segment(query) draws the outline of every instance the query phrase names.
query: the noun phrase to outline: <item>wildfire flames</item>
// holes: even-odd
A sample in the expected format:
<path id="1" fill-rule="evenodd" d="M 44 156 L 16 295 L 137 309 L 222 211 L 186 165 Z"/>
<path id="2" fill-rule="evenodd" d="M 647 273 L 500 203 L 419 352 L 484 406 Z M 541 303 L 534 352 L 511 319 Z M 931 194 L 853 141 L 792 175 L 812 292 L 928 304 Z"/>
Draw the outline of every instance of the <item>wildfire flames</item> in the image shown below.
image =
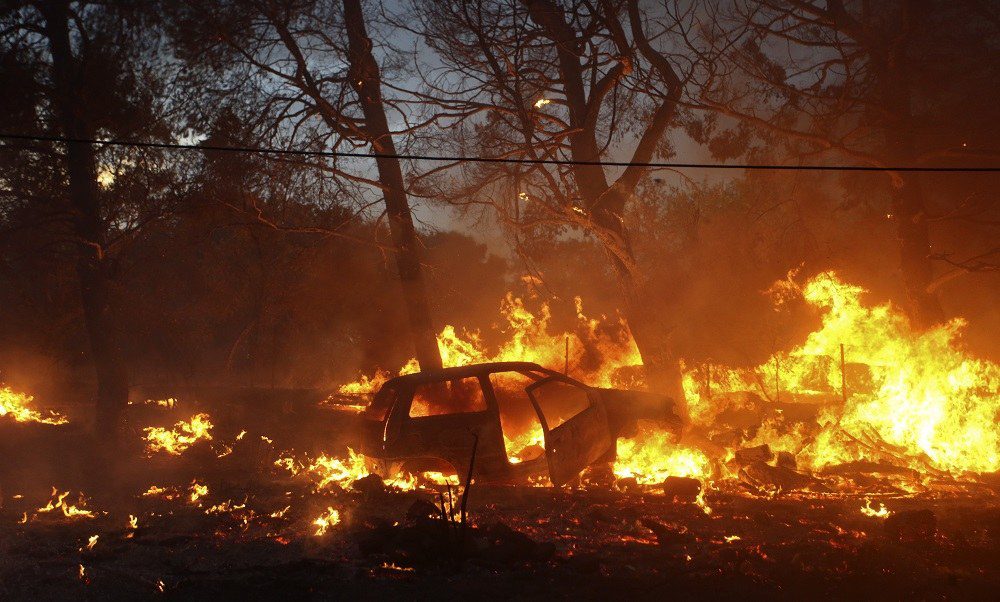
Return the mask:
<path id="1" fill-rule="evenodd" d="M 923 471 L 931 469 L 958 474 L 965 472 L 993 472 L 1000 469 L 1000 427 L 996 419 L 1000 410 L 1000 366 L 968 356 L 958 344 L 965 322 L 959 318 L 924 332 L 915 331 L 897 309 L 888 304 L 867 307 L 860 301 L 865 289 L 842 282 L 832 271 L 816 276 L 800 288 L 790 280 L 779 282 L 772 290 L 780 301 L 797 293 L 822 313 L 822 326 L 797 348 L 777 355 L 750 371 L 714 367 L 713 377 L 719 384 L 709 393 L 705 387 L 705 367 L 687 373 L 684 386 L 693 422 L 698 425 L 708 425 L 726 406 L 715 401 L 735 392 L 748 392 L 774 403 L 784 395 L 819 408 L 818 425 L 796 424 L 779 416 L 771 419 L 747 445 L 766 443 L 773 449 L 793 453 L 799 465 L 816 471 L 832 465 L 861 461 L 886 462 Z M 841 344 L 845 360 L 841 369 Z"/>
<path id="2" fill-rule="evenodd" d="M 213 427 L 208 414 L 200 413 L 195 415 L 188 421 L 178 421 L 171 430 L 160 427 L 145 427 L 146 454 L 150 455 L 160 452 L 165 452 L 171 455 L 179 455 L 201 439 L 207 441 L 212 439 L 210 432 Z"/>
<path id="3" fill-rule="evenodd" d="M 44 414 L 30 407 L 33 400 L 32 396 L 17 392 L 6 386 L 0 386 L 0 418 L 10 417 L 17 422 L 33 422 L 54 425 L 66 424 L 69 420 L 64 416 L 51 411 Z"/>
<path id="4" fill-rule="evenodd" d="M 710 447 L 680 444 L 654 425 L 643 425 L 636 437 L 619 441 L 615 475 L 635 478 L 639 484 L 657 484 L 668 476 L 688 476 L 703 479 L 723 478 L 735 474 L 725 465 L 738 447 L 768 444 L 773 451 L 790 453 L 798 469 L 817 471 L 836 465 L 866 461 L 959 475 L 968 472 L 993 472 L 1000 469 L 1000 390 L 1000 366 L 969 356 L 959 345 L 965 322 L 957 318 L 927 331 L 916 331 L 898 309 L 888 304 L 868 306 L 861 302 L 865 289 L 842 281 L 834 272 L 824 272 L 800 286 L 790 276 L 770 289 L 777 309 L 798 296 L 820 313 L 822 325 L 795 349 L 777 353 L 759 366 L 741 369 L 715 365 L 688 366 L 684 372 L 685 397 L 691 422 L 687 431 L 705 434 Z M 493 353 L 487 351 L 479 334 L 445 326 L 437 338 L 445 367 L 496 361 L 531 361 L 560 371 L 566 365 L 574 376 L 597 387 L 621 384 L 623 370 L 640 364 L 639 352 L 623 324 L 588 318 L 577 298 L 578 329 L 571 333 L 549 333 L 550 309 L 544 304 L 536 315 L 527 309 L 522 300 L 509 293 L 500 305 L 509 338 Z M 736 409 L 757 412 L 766 419 L 739 438 L 722 437 L 715 423 L 722 412 Z M 507 434 L 507 450 L 514 463 L 522 450 L 543 446 L 540 426 L 526 432 Z M 342 395 L 374 393 L 391 375 L 380 371 L 340 387 Z M 814 418 L 810 421 L 783 416 L 783 403 L 804 406 Z M 398 374 L 420 370 L 416 360 L 410 360 Z"/>
<path id="5" fill-rule="evenodd" d="M 65 501 L 71 492 L 67 491 L 60 493 L 57 488 L 53 487 L 50 501 L 44 506 L 37 509 L 37 513 L 61 512 L 64 517 L 72 519 L 77 518 L 93 518 L 96 516 L 94 512 L 85 508 L 85 501 L 81 493 L 77 505 L 70 504 Z"/>
<path id="6" fill-rule="evenodd" d="M 915 331 L 898 310 L 887 304 L 868 306 L 861 301 L 865 291 L 827 272 L 797 286 L 790 277 L 770 289 L 779 308 L 796 296 L 816 310 L 821 325 L 793 350 L 779 352 L 755 367 L 689 366 L 684 370 L 684 389 L 690 422 L 681 441 L 654 421 L 640 421 L 636 435 L 619 440 L 613 472 L 623 490 L 626 482 L 652 490 L 674 477 L 691 477 L 701 483 L 690 496 L 708 515 L 705 493 L 742 478 L 738 454 L 766 444 L 770 462 L 775 451 L 784 454 L 776 464 L 801 475 L 821 474 L 830 467 L 861 462 L 953 477 L 1000 470 L 999 366 L 970 356 L 959 345 L 964 322 L 958 319 L 928 331 Z M 136 498 L 152 505 L 176 503 L 206 515 L 229 517 L 243 531 L 255 520 L 271 529 L 278 521 L 321 537 L 341 522 L 343 510 L 327 504 L 360 481 L 377 473 L 389 488 L 408 491 L 425 490 L 441 496 L 461 490 L 458 477 L 437 472 L 382 474 L 364 457 L 349 448 L 345 457 L 327 454 L 308 457 L 290 450 L 275 458 L 272 438 L 258 436 L 267 445 L 268 461 L 309 486 L 311 495 L 323 497 L 320 513 L 301 514 L 293 496 L 255 510 L 253 495 L 226 493 L 200 476 L 174 485 L 151 485 Z M 518 360 L 531 361 L 561 370 L 567 361 L 572 375 L 597 386 L 614 386 L 640 360 L 635 345 L 620 321 L 588 319 L 577 300 L 578 327 L 572 332 L 549 332 L 550 316 L 547 306 L 532 314 L 518 298 L 508 294 L 502 305 L 508 339 L 494 352 L 488 351 L 478 333 L 462 333 L 449 325 L 438 338 L 445 365 Z M 144 428 L 145 454 L 179 455 L 198 442 L 213 440 L 211 416 L 200 412 L 170 428 Z M 520 432 L 505 433 L 507 454 L 513 463 L 531 460 L 545 453 L 541 426 L 536 424 Z M 46 416 L 30 408 L 31 397 L 0 388 L 0 409 L 15 420 L 60 424 L 66 419 L 54 413 Z M 76 505 L 68 503 L 69 493 L 53 488 L 51 499 L 34 513 L 70 519 L 94 518 L 100 513 L 87 509 L 82 493 Z M 382 371 L 341 387 L 341 395 L 374 392 L 391 374 Z M 884 503 L 865 498 L 864 505 L 851 508 L 865 516 L 882 520 L 893 514 Z M 237 441 L 256 439 L 242 429 L 220 457 L 250 453 L 250 445 L 234 451 Z M 755 416 L 755 423 L 734 430 L 728 417 L 733 411 Z M 139 526 L 138 516 L 128 515 L 125 538 L 131 538 Z M 268 533 L 283 544 L 290 536 L 281 530 Z M 420 369 L 412 360 L 399 373 Z M 97 534 L 88 539 L 87 550 L 97 545 Z M 725 536 L 726 544 L 740 541 L 739 536 Z"/>

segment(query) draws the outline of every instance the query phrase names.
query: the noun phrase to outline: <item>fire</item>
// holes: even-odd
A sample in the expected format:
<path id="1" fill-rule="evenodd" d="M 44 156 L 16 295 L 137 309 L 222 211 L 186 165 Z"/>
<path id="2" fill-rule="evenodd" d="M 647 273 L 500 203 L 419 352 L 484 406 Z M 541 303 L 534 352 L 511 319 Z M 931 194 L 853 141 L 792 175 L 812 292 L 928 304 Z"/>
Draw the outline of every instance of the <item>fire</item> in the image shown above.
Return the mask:
<path id="1" fill-rule="evenodd" d="M 178 421 L 171 430 L 160 427 L 148 427 L 144 429 L 147 455 L 151 455 L 161 451 L 173 455 L 179 455 L 199 440 L 212 440 L 210 432 L 213 426 L 207 413 L 197 413 L 188 421 Z"/>
<path id="2" fill-rule="evenodd" d="M 51 498 L 45 506 L 37 509 L 37 513 L 47 513 L 59 510 L 67 518 L 95 518 L 94 512 L 85 508 L 85 500 L 81 493 L 78 500 L 79 506 L 66 503 L 66 499 L 69 495 L 69 491 L 59 493 L 58 488 L 52 487 Z"/>
<path id="3" fill-rule="evenodd" d="M 702 451 L 692 447 L 680 446 L 674 441 L 671 434 L 662 430 L 657 430 L 649 424 L 642 424 L 636 437 L 618 441 L 618 455 L 614 468 L 615 475 L 619 477 L 634 477 L 639 484 L 660 484 L 669 476 L 704 479 L 712 476 L 711 459 Z"/>
<path id="4" fill-rule="evenodd" d="M 366 464 L 364 456 L 348 448 L 348 457 L 344 459 L 322 454 L 309 464 L 300 463 L 291 457 L 281 457 L 273 463 L 277 466 L 283 468 L 295 475 L 306 473 L 312 480 L 317 491 L 335 485 L 342 487 L 347 487 L 352 483 L 371 474 Z M 404 490 L 411 490 L 416 488 L 416 478 L 411 475 L 401 473 L 390 477 L 382 476 L 386 485 Z"/>
<path id="5" fill-rule="evenodd" d="M 865 501 L 865 505 L 860 508 L 861 513 L 866 516 L 876 518 L 887 518 L 892 512 L 884 505 L 886 504 L 880 502 L 878 508 L 874 508 L 870 499 L 866 498 Z"/>
<path id="6" fill-rule="evenodd" d="M 317 536 L 321 536 L 325 535 L 328 529 L 340 523 L 340 516 L 339 511 L 329 506 L 326 511 L 314 520 L 312 524 L 318 528 L 313 535 Z"/>
<path id="7" fill-rule="evenodd" d="M 575 298 L 578 323 L 575 333 L 549 333 L 550 307 L 543 303 L 537 313 L 530 311 L 521 299 L 509 292 L 501 303 L 500 312 L 506 323 L 502 331 L 509 335 L 509 339 L 493 352 L 488 351 L 478 332 L 458 331 L 454 326 L 446 325 L 436 337 L 444 366 L 451 367 L 487 362 L 520 361 L 532 362 L 560 371 L 567 369 L 573 375 L 595 386 L 611 387 L 620 380 L 619 374 L 621 370 L 641 363 L 639 353 L 624 323 L 620 320 L 590 318 L 584 313 L 581 298 Z M 339 392 L 346 395 L 366 395 L 375 393 L 391 375 L 386 371 L 378 370 L 371 378 L 362 374 L 357 381 L 340 386 Z M 401 375 L 418 372 L 420 368 L 416 359 L 411 359 L 397 373 Z"/>
<path id="8" fill-rule="evenodd" d="M 865 289 L 841 281 L 832 271 L 815 276 L 801 288 L 789 280 L 781 282 L 771 290 L 783 298 L 796 293 L 822 312 L 822 326 L 797 348 L 776 355 L 757 368 L 747 371 L 715 369 L 715 392 L 756 391 L 771 400 L 783 394 L 821 401 L 837 400 L 819 415 L 820 428 L 779 429 L 779 425 L 767 425 L 753 443 L 769 443 L 773 449 L 791 452 L 810 469 L 856 460 L 883 460 L 921 470 L 928 467 L 957 474 L 1000 470 L 1000 375 L 999 365 L 969 356 L 958 343 L 966 323 L 960 317 L 926 331 L 915 330 L 902 313 L 890 304 L 867 306 L 860 301 Z M 684 387 L 693 420 L 707 424 L 718 407 L 690 371 Z M 844 370 L 840 363 L 843 344 Z"/>
<path id="9" fill-rule="evenodd" d="M 197 503 L 199 499 L 208 494 L 209 490 L 208 486 L 198 483 L 195 479 L 191 484 L 189 488 L 189 499 L 191 503 Z"/>
<path id="10" fill-rule="evenodd" d="M 526 461 L 532 460 L 544 453 L 544 434 L 541 425 L 536 423 L 528 430 L 516 436 L 508 436 L 506 432 L 504 435 L 504 441 L 509 461 L 513 464 L 517 464 Z"/>
<path id="11" fill-rule="evenodd" d="M 5 385 L 0 387 L 0 418 L 9 417 L 16 422 L 33 422 L 52 425 L 68 424 L 68 419 L 63 415 L 50 411 L 44 414 L 30 407 L 34 398 L 29 395 L 15 391 Z"/>
<path id="12" fill-rule="evenodd" d="M 88 538 L 88 542 L 86 548 L 89 550 L 93 550 L 100 536 L 95 534 L 96 535 L 93 535 Z"/>
<path id="13" fill-rule="evenodd" d="M 818 312 L 822 324 L 798 346 L 775 354 L 756 368 L 734 368 L 711 364 L 682 366 L 685 397 L 691 427 L 711 437 L 717 418 L 730 407 L 758 415 L 763 422 L 738 441 L 729 440 L 729 458 L 735 449 L 767 443 L 774 452 L 790 452 L 797 469 L 814 472 L 835 464 L 864 461 L 953 474 L 997 472 L 1000 462 L 1000 365 L 970 356 L 959 343 L 966 324 L 960 317 L 926 331 L 916 330 L 892 304 L 865 304 L 863 288 L 844 282 L 833 272 L 823 272 L 801 285 L 790 276 L 769 289 L 778 307 L 793 298 L 801 298 Z M 444 327 L 437 339 L 445 367 L 496 361 L 532 361 L 556 370 L 566 369 L 575 377 L 597 387 L 640 385 L 623 377 L 642 361 L 626 326 L 618 320 L 588 318 L 577 298 L 577 326 L 572 333 L 550 333 L 550 313 L 547 304 L 532 312 L 520 298 L 508 293 L 501 305 L 506 342 L 489 351 L 479 333 Z M 667 433 L 646 424 L 635 438 L 620 440 L 615 474 L 652 485 L 669 476 L 686 476 L 708 481 L 734 475 L 723 470 L 724 454 L 675 443 Z M 540 426 L 524 433 L 504 433 L 511 462 L 522 462 L 521 451 L 543 447 Z M 389 377 L 389 372 L 380 371 L 341 388 L 342 394 L 374 393 Z M 344 480 L 364 475 L 360 457 L 328 468 L 331 480 Z M 811 410 L 814 419 L 786 418 L 782 409 L 789 402 Z M 411 360 L 398 371 L 403 374 L 420 370 L 416 360 Z"/>

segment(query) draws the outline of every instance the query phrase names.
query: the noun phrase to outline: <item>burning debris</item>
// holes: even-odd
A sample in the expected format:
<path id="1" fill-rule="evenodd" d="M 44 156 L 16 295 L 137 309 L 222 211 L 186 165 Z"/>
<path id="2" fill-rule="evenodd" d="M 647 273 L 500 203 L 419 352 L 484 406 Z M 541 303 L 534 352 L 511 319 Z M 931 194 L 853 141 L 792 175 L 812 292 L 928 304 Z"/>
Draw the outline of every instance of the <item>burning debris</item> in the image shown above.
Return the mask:
<path id="1" fill-rule="evenodd" d="M 54 513 L 59 512 L 65 518 L 71 519 L 84 518 L 90 519 L 95 518 L 96 514 L 95 512 L 86 508 L 86 501 L 82 493 L 79 494 L 78 500 L 76 505 L 67 502 L 70 492 L 67 491 L 60 493 L 56 487 L 52 487 L 51 498 L 45 506 L 39 508 L 35 511 L 37 514 Z"/>
<path id="2" fill-rule="evenodd" d="M 33 401 L 34 397 L 16 391 L 5 385 L 0 385 L 0 419 L 9 418 L 16 422 L 33 422 L 52 425 L 59 425 L 68 423 L 68 419 L 64 416 L 52 411 L 43 413 L 30 407 Z"/>
<path id="3" fill-rule="evenodd" d="M 588 319 L 577 301 L 577 329 L 551 333 L 547 306 L 534 315 L 512 294 L 502 302 L 506 338 L 492 353 L 480 335 L 446 327 L 437 338 L 446 368 L 422 371 L 414 359 L 393 374 L 380 369 L 317 399 L 318 420 L 340 430 L 335 442 L 324 434 L 301 449 L 302 432 L 270 424 L 264 434 L 220 408 L 165 427 L 143 428 L 144 458 L 130 503 L 113 512 L 92 511 L 82 493 L 70 504 L 70 492 L 53 488 L 49 502 L 35 509 L 21 494 L 4 501 L 0 512 L 12 529 L 63 528 L 86 522 L 88 531 L 76 532 L 72 551 L 77 582 L 90 586 L 106 578 L 102 559 L 121 546 L 206 539 L 215 547 L 261 546 L 284 559 L 316 547 L 340 559 L 361 552 L 352 562 L 371 575 L 417 578 L 444 567 L 534 571 L 555 565 L 575 575 L 631 573 L 644 557 L 648 576 L 665 570 L 717 576 L 740 566 L 765 581 L 779 562 L 806 572 L 808 554 L 839 558 L 828 566 L 859 566 L 871 549 L 901 543 L 1000 546 L 1000 528 L 955 527 L 953 505 L 972 495 L 995 499 L 1000 458 L 998 365 L 969 356 L 960 346 L 961 320 L 918 332 L 890 305 L 865 306 L 862 289 L 825 272 L 799 286 L 790 277 L 770 289 L 779 307 L 798 296 L 818 313 L 821 325 L 799 345 L 749 369 L 697 364 L 684 369 L 685 423 L 675 414 L 674 400 L 642 390 L 636 346 L 621 322 Z M 65 416 L 31 409 L 32 397 L 0 389 L 3 416 L 44 425 L 66 424 Z M 143 590 L 162 592 L 194 581 L 189 574 L 143 576 Z M 135 411 L 173 412 L 184 405 L 177 395 L 136 405 Z M 185 454 L 192 446 L 218 441 L 206 454 Z"/>
<path id="4" fill-rule="evenodd" d="M 199 441 L 208 441 L 212 440 L 211 432 L 213 425 L 208 414 L 198 412 L 190 420 L 177 422 L 172 429 L 157 427 L 150 427 L 144 428 L 147 454 L 151 455 L 162 452 L 172 455 L 179 455 Z"/>

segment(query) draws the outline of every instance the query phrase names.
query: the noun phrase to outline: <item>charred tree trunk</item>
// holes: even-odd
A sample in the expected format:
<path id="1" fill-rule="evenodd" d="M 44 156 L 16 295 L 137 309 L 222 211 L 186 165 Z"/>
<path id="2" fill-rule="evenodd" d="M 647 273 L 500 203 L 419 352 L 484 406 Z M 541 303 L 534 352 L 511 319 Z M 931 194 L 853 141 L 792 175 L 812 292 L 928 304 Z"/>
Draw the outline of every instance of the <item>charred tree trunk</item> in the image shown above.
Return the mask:
<path id="1" fill-rule="evenodd" d="M 76 269 L 79 281 L 83 313 L 98 384 L 95 423 L 95 432 L 112 447 L 117 444 L 127 404 L 128 390 L 127 375 L 109 304 L 108 263 L 106 254 L 106 228 L 102 218 L 97 178 L 96 161 L 93 146 L 82 142 L 67 142 L 65 155 L 69 189 L 69 199 L 79 250 Z M 53 106 L 65 136 L 72 139 L 91 138 L 93 134 L 79 101 L 82 96 L 77 62 L 73 55 L 70 41 L 68 1 L 42 2 L 39 7 L 45 19 L 45 30 L 51 54 L 53 85 Z"/>
<path id="2" fill-rule="evenodd" d="M 406 194 L 401 166 L 398 158 L 382 156 L 376 159 L 380 182 L 383 186 L 384 197 L 391 235 L 396 252 L 396 263 L 413 337 L 416 356 L 423 370 L 440 368 L 442 363 L 428 301 L 426 286 L 422 273 L 420 248 Z M 381 93 L 381 78 L 379 68 L 372 53 L 372 43 L 366 32 L 360 0 L 343 0 L 344 17 L 348 40 L 349 79 L 359 98 L 365 121 L 364 129 L 375 153 L 394 156 L 397 152 L 388 126 Z"/>
<path id="3" fill-rule="evenodd" d="M 930 292 L 933 279 L 933 268 L 929 232 L 924 199 L 918 176 L 910 174 L 894 184 L 891 194 L 891 203 L 893 219 L 895 223 L 901 274 L 910 316 L 918 326 L 926 328 L 944 321 L 944 312 L 939 300 L 935 294 Z"/>
<path id="4" fill-rule="evenodd" d="M 625 317 L 643 363 L 647 384 L 653 390 L 672 396 L 680 407 L 684 407 L 684 400 L 679 360 L 670 342 L 669 333 L 663 326 L 645 288 L 643 280 L 610 249 L 605 250 L 614 269 L 619 285 Z M 597 211 L 593 218 L 603 227 L 613 231 L 625 246 L 624 251 L 633 263 L 635 258 L 627 238 L 628 234 L 618 216 L 605 211 Z"/>
<path id="5" fill-rule="evenodd" d="M 933 266 L 925 201 L 919 174 L 898 174 L 893 174 L 891 197 L 892 218 L 895 224 L 899 256 L 899 265 L 910 316 L 922 328 L 944 321 L 944 313 L 939 300 L 931 290 L 933 279 Z M 885 154 L 893 164 L 910 165 L 915 160 L 910 72 L 906 41 L 914 17 L 913 11 L 921 9 L 921 3 L 916 2 L 911 5 L 900 4 L 899 29 L 903 35 L 893 37 L 891 43 L 883 49 L 879 48 L 873 53 L 880 72 L 880 84 L 885 123 Z"/>
<path id="6" fill-rule="evenodd" d="M 609 236 L 602 242 L 618 279 L 624 313 L 642 360 L 648 386 L 652 389 L 671 395 L 682 405 L 683 401 L 679 364 L 659 323 L 645 288 L 644 278 L 634 269 L 635 258 L 622 217 L 625 206 L 625 196 L 609 183 L 602 166 L 577 164 L 573 168 L 573 176 L 593 222 Z M 595 163 L 601 159 L 594 128 L 596 121 L 595 109 L 589 108 L 575 34 L 567 21 L 564 9 L 551 0 L 523 0 L 531 19 L 542 28 L 556 46 L 562 84 L 568 107 L 571 132 L 569 136 L 571 157 L 576 161 Z"/>

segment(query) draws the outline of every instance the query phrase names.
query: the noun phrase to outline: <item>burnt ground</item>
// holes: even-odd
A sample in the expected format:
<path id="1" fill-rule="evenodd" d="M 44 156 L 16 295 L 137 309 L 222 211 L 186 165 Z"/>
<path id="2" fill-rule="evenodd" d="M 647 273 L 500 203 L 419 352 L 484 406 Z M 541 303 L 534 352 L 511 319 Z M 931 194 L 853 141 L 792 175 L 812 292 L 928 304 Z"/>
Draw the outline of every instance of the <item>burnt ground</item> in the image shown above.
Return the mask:
<path id="1" fill-rule="evenodd" d="M 992 487 L 931 488 L 910 496 L 897 490 L 871 497 L 894 513 L 887 519 L 863 515 L 864 494 L 804 493 L 766 497 L 752 496 L 731 481 L 705 495 L 710 515 L 691 500 L 669 498 L 651 487 L 570 489 L 472 486 L 466 530 L 433 516 L 436 492 L 387 490 L 375 479 L 315 491 L 313 482 L 275 468 L 272 461 L 296 439 L 298 452 L 315 454 L 320 443 L 302 444 L 302 429 L 286 419 L 260 426 L 236 444 L 236 429 L 218 426 L 212 446 L 193 448 L 180 456 L 129 459 L 127 475 L 114 485 L 100 484 L 101 470 L 76 429 L 0 424 L 0 600 L 245 599 L 469 599 L 625 598 L 630 599 L 994 599 L 1000 589 L 1000 500 Z M 40 513 L 52 487 L 86 493 L 94 518 L 67 518 L 56 512 Z M 319 537 L 312 521 L 328 509 L 338 509 L 340 522 Z M 208 486 L 208 492 L 191 502 L 190 481 Z M 153 483 L 173 493 L 141 496 Z M 232 444 L 233 452 L 218 458 L 223 443 Z M 127 525 L 130 514 L 138 519 L 135 530 Z M 329 441 L 331 433 L 323 431 L 316 439 Z M 92 535 L 99 535 L 91 550 L 86 547 Z"/>
<path id="2" fill-rule="evenodd" d="M 70 521 L 41 518 L 18 525 L 20 515 L 9 506 L 0 517 L 0 597 L 6 600 L 163 598 L 188 600 L 275 597 L 301 599 L 406 597 L 411 598 L 682 598 L 744 599 L 749 598 L 994 599 L 1000 580 L 1000 511 L 996 499 L 886 499 L 897 516 L 911 509 L 931 510 L 936 523 L 934 531 L 889 532 L 883 519 L 862 516 L 858 499 L 759 499 L 727 494 L 709 495 L 710 515 L 694 504 L 670 500 L 661 495 L 531 488 L 481 489 L 470 494 L 470 528 L 462 535 L 439 520 L 414 518 L 413 504 L 427 494 L 371 491 L 330 493 L 307 502 L 305 491 L 251 495 L 243 508 L 215 515 L 185 501 L 162 502 L 143 508 L 136 531 L 127 528 L 120 514 Z M 314 535 L 309 512 L 295 507 L 320 507 L 318 502 L 342 508 L 342 521 L 321 538 Z M 293 508 L 279 520 L 268 516 L 288 502 Z M 85 549 L 89 535 L 100 535 L 92 550 Z"/>

